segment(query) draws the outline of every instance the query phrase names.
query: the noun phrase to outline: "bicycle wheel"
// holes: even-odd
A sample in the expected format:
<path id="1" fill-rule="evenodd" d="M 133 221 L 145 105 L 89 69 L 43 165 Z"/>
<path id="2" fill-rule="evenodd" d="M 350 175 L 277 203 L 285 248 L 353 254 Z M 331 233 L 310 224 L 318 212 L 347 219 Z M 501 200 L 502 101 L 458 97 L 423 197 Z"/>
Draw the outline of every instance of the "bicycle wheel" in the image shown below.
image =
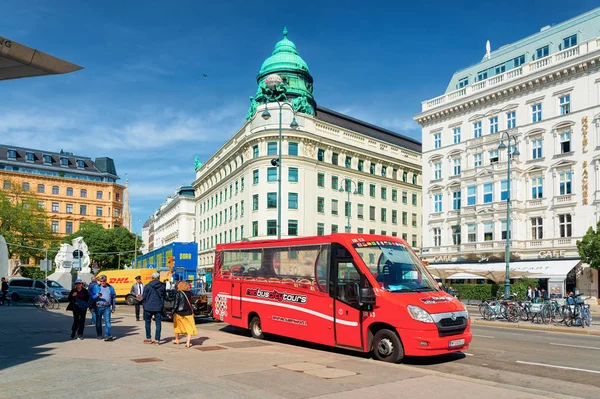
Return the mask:
<path id="1" fill-rule="evenodd" d="M 485 316 L 484 313 L 485 309 L 488 309 L 488 304 L 484 302 L 485 303 L 481 303 L 478 307 L 479 312 L 483 319 L 484 318 L 485 320 Z"/>
<path id="2" fill-rule="evenodd" d="M 531 315 L 527 307 L 523 307 L 520 309 L 520 313 L 519 316 L 521 321 L 529 321 Z"/>
<path id="3" fill-rule="evenodd" d="M 541 322 L 544 324 L 550 324 L 551 320 L 552 322 L 553 313 L 550 307 L 548 306 L 544 306 L 541 311 Z"/>
<path id="4" fill-rule="evenodd" d="M 48 298 L 50 307 L 50 309 L 59 309 L 59 304 L 58 300 L 53 297 L 49 297 L 51 298 Z"/>
<path id="5" fill-rule="evenodd" d="M 37 308 L 42 308 L 43 306 L 42 299 L 39 297 L 34 297 L 32 301 L 34 306 Z"/>
<path id="6" fill-rule="evenodd" d="M 487 306 L 480 309 L 483 319 L 488 321 L 491 320 L 492 316 L 492 313 L 489 307 L 488 308 Z"/>
<path id="7" fill-rule="evenodd" d="M 519 312 L 515 305 L 509 305 L 506 310 L 506 317 L 509 322 L 511 322 L 515 323 L 519 321 Z"/>

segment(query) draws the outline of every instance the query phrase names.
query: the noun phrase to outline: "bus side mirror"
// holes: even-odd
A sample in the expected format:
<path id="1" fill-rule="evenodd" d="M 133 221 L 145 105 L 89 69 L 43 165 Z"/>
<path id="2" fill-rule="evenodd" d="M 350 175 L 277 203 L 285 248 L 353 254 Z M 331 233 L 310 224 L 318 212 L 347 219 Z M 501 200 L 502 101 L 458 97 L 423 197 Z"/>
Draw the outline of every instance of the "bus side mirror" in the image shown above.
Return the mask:
<path id="1" fill-rule="evenodd" d="M 370 287 L 366 287 L 368 288 L 361 288 L 360 293 L 360 301 L 361 305 L 365 308 L 372 308 L 376 301 L 376 297 L 372 288 Z"/>

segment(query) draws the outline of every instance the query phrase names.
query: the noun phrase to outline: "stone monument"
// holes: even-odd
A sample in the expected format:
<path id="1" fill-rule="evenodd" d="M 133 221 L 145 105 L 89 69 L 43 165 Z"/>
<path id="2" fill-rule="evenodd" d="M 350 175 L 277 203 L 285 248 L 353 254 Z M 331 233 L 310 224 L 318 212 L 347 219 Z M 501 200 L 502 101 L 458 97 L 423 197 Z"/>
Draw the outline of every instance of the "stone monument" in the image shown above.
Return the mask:
<path id="1" fill-rule="evenodd" d="M 91 277 L 89 250 L 82 237 L 77 237 L 72 240 L 72 244 L 62 243 L 60 249 L 56 255 L 54 261 L 56 268 L 55 272 L 48 276 L 48 279 L 57 281 L 66 288 L 70 289 L 72 285 L 72 270 L 77 271 L 77 277 L 88 283 Z"/>
<path id="2" fill-rule="evenodd" d="M 8 255 L 8 248 L 5 240 L 3 236 L 0 235 L 0 277 L 8 277 L 9 270 L 8 263 L 9 260 Z"/>

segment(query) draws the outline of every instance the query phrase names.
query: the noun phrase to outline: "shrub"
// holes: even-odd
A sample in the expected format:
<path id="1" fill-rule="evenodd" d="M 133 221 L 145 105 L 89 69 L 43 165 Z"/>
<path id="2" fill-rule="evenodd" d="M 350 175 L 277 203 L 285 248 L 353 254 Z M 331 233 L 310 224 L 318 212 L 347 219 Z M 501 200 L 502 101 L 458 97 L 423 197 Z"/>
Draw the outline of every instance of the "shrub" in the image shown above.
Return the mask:
<path id="1" fill-rule="evenodd" d="M 494 291 L 495 285 L 491 284 L 457 284 L 451 286 L 457 294 L 461 300 L 482 300 L 489 299 L 495 296 L 495 292 Z"/>

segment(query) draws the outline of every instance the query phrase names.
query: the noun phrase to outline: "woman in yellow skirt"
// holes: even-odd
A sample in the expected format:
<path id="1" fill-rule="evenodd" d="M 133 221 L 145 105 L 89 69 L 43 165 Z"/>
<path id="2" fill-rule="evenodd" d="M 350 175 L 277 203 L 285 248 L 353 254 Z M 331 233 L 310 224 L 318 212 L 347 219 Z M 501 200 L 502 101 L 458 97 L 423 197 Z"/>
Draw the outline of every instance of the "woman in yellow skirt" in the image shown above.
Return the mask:
<path id="1" fill-rule="evenodd" d="M 191 295 L 189 286 L 186 282 L 182 281 L 177 285 L 177 291 L 173 307 L 173 318 L 175 339 L 173 344 L 180 345 L 180 334 L 185 334 L 187 337 L 186 347 L 189 348 L 192 346 L 191 341 L 192 336 L 197 334 L 194 315 L 191 300 Z"/>

